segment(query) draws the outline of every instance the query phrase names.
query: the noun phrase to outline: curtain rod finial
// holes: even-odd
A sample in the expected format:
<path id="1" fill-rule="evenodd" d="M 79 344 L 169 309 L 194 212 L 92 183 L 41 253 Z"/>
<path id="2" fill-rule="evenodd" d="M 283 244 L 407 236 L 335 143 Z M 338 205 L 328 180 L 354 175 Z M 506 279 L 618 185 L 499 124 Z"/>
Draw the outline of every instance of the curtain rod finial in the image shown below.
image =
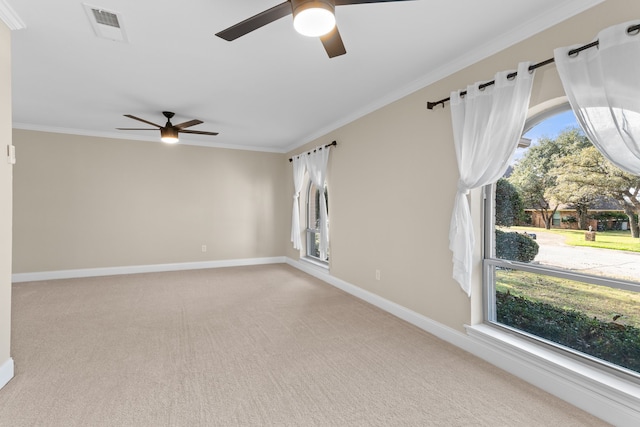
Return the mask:
<path id="1" fill-rule="evenodd" d="M 435 102 L 427 102 L 427 109 L 430 110 L 434 109 L 437 105 L 441 104 L 443 107 L 444 109 L 445 103 L 446 101 L 450 99 L 448 97 L 446 100 L 442 100 Z"/>

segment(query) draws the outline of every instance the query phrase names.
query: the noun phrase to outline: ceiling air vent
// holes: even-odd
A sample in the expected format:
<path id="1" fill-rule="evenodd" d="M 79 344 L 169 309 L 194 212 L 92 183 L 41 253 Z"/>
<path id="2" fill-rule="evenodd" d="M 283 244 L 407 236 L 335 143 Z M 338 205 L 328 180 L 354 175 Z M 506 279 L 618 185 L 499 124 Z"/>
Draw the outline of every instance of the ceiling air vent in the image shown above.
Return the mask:
<path id="1" fill-rule="evenodd" d="M 118 28 L 120 27 L 118 20 L 117 15 L 103 10 L 92 9 L 95 20 L 98 24 L 106 25 Z"/>
<path id="2" fill-rule="evenodd" d="M 116 41 L 127 42 L 126 34 L 122 25 L 122 18 L 120 14 L 116 12 L 103 9 L 99 7 L 83 4 L 90 22 L 97 36 L 103 38 Z"/>

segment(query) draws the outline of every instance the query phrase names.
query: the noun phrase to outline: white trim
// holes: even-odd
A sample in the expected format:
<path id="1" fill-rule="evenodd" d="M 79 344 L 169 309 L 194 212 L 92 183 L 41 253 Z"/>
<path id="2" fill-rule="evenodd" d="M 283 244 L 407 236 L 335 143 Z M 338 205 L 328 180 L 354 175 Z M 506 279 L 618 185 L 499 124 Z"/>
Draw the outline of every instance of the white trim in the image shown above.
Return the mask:
<path id="1" fill-rule="evenodd" d="M 8 3 L 4 0 L 0 0 L 0 18 L 7 26 L 11 30 L 18 30 L 26 28 L 26 26 L 22 20 Z"/>
<path id="2" fill-rule="evenodd" d="M 452 329 L 398 304 L 330 275 L 327 269 L 299 260 L 295 260 L 287 257 L 286 263 L 354 296 L 365 301 L 410 323 L 452 344 L 467 350 L 467 336 L 463 333 Z"/>
<path id="3" fill-rule="evenodd" d="M 14 362 L 11 357 L 0 366 L 0 390 L 14 377 Z"/>
<path id="4" fill-rule="evenodd" d="M 308 263 L 319 268 L 321 268 L 327 271 L 329 270 L 329 266 L 328 262 L 324 262 L 312 257 L 308 256 L 301 256 L 300 261 Z"/>
<path id="5" fill-rule="evenodd" d="M 256 258 L 195 262 L 164 264 L 110 267 L 68 270 L 63 270 L 27 273 L 17 273 L 12 275 L 12 283 L 49 280 L 75 278 L 117 275 L 157 272 L 188 270 L 229 267 L 257 265 L 285 263 L 285 257 L 271 257 L 269 258 Z"/>
<path id="6" fill-rule="evenodd" d="M 565 356 L 498 329 L 482 324 L 466 328 L 473 348 L 472 353 L 510 373 L 616 426 L 640 426 L 640 387 L 636 384 Z"/>
<path id="7" fill-rule="evenodd" d="M 638 385 L 543 348 L 504 332 L 499 331 L 486 325 L 466 326 L 467 334 L 455 330 L 395 303 L 330 275 L 327 271 L 300 261 L 286 258 L 286 263 L 348 293 L 396 316 L 530 383 L 560 398 L 581 409 L 617 426 L 640 426 L 640 389 Z"/>
<path id="8" fill-rule="evenodd" d="M 116 139 L 121 140 L 144 141 L 159 143 L 160 141 L 158 134 L 154 136 L 136 135 L 107 131 L 91 131 L 87 130 L 38 125 L 26 123 L 14 122 L 12 128 L 20 130 L 55 133 L 82 136 Z M 183 145 L 198 146 L 210 148 L 219 148 L 249 151 L 275 153 L 280 154 L 287 152 L 284 149 L 276 147 L 263 147 L 247 145 L 210 142 L 202 142 L 188 139 L 191 137 L 181 134 L 180 139 L 177 145 Z"/>

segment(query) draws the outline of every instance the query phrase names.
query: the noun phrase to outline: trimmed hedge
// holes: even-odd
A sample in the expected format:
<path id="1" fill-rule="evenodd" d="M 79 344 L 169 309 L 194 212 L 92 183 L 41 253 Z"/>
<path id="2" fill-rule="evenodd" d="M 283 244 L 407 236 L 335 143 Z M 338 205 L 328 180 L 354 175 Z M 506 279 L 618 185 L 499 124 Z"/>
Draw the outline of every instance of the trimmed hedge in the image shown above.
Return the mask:
<path id="1" fill-rule="evenodd" d="M 539 252 L 539 245 L 531 238 L 525 235 L 514 232 L 503 232 L 499 230 L 496 230 L 496 257 L 501 259 L 524 262 L 531 262 Z"/>
<path id="2" fill-rule="evenodd" d="M 525 298 L 512 295 L 508 292 L 496 292 L 497 321 L 501 323 L 535 335 L 640 373 L 640 329 L 614 322 L 604 322 L 573 310 L 567 310 L 544 303 L 531 301 Z"/>

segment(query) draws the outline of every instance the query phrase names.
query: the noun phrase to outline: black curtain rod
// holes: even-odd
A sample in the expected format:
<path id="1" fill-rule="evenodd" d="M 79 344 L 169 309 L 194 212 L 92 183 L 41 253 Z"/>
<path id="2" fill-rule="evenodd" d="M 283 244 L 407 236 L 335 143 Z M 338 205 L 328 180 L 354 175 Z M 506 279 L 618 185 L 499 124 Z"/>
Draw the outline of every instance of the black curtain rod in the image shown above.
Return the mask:
<path id="1" fill-rule="evenodd" d="M 599 45 L 599 40 L 595 41 L 577 48 L 573 49 L 568 52 L 568 56 L 573 56 L 582 51 Z M 528 70 L 531 71 L 541 67 L 555 62 L 555 58 L 551 58 L 544 61 L 529 66 Z M 440 104 L 444 107 L 445 102 L 450 101 L 450 96 L 446 98 L 435 102 L 427 102 L 427 107 L 430 111 L 436 106 Z M 627 27 L 627 33 L 630 34 L 634 33 L 637 34 L 640 32 L 640 24 Z M 479 85 L 479 89 L 483 89 L 496 83 L 495 80 L 493 80 Z M 508 80 L 517 76 L 517 72 L 513 72 L 507 75 Z M 466 95 L 466 90 L 459 93 L 462 96 Z"/>
<path id="2" fill-rule="evenodd" d="M 337 142 L 335 141 L 334 141 L 329 144 L 325 144 L 324 148 L 326 148 L 332 146 L 337 146 Z M 312 152 L 316 152 L 316 150 L 316 149 L 313 150 L 306 153 L 308 155 L 312 153 Z M 317 150 L 322 150 L 323 147 L 321 147 L 320 146 Z M 289 158 L 289 161 L 292 162 L 293 158 L 292 156 L 292 158 Z M 295 157 L 300 157 L 298 156 L 305 154 L 303 153 L 302 154 L 293 157 Z"/>

